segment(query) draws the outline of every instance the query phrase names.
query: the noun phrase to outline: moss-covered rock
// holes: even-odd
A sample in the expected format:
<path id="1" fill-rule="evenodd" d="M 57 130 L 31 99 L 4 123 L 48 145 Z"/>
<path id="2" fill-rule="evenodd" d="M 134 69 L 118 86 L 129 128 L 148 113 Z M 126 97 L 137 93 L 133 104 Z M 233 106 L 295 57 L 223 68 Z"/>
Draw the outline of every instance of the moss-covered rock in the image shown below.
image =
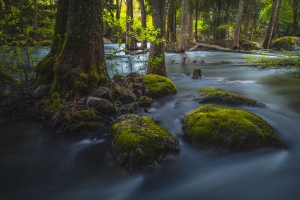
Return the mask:
<path id="1" fill-rule="evenodd" d="M 153 74 L 149 74 L 144 76 L 143 77 L 143 85 L 145 85 L 147 89 L 146 90 L 145 94 L 148 96 L 153 97 L 160 97 L 162 96 L 176 94 L 177 92 L 176 86 L 174 84 L 171 80 L 164 76 L 157 75 Z"/>
<path id="2" fill-rule="evenodd" d="M 279 147 L 283 145 L 279 137 L 273 128 L 262 119 L 255 115 L 246 111 L 214 105 L 208 104 L 207 105 L 201 106 L 186 115 L 183 120 L 183 129 L 185 138 L 194 143 L 215 148 L 235 150 L 249 150 L 268 146 Z"/>
<path id="3" fill-rule="evenodd" d="M 298 38 L 297 37 L 289 36 L 284 36 L 286 37 L 277 38 L 277 39 L 273 41 L 272 46 L 275 49 L 282 49 L 290 51 L 298 50 L 300 43 Z"/>
<path id="4" fill-rule="evenodd" d="M 170 153 L 179 151 L 179 143 L 178 139 L 168 132 L 158 124 L 155 124 L 151 118 L 145 116 L 141 116 L 133 114 L 127 114 L 119 117 L 119 118 L 112 127 L 111 138 L 111 143 L 112 149 L 117 158 L 120 163 L 125 165 L 131 169 L 136 169 L 145 170 L 152 169 L 156 164 L 161 162 L 166 155 Z"/>
<path id="5" fill-rule="evenodd" d="M 140 96 L 142 97 L 138 98 L 137 103 L 138 101 L 139 106 L 144 107 L 152 107 L 154 102 L 154 100 L 149 97 L 145 96 Z"/>
<path id="6" fill-rule="evenodd" d="M 212 88 L 201 88 L 197 93 L 192 96 L 192 100 L 199 101 L 199 103 L 217 103 L 224 104 L 237 105 L 256 106 L 261 107 L 265 107 L 265 104 L 262 103 L 258 101 L 250 99 L 234 93 L 221 90 Z"/>

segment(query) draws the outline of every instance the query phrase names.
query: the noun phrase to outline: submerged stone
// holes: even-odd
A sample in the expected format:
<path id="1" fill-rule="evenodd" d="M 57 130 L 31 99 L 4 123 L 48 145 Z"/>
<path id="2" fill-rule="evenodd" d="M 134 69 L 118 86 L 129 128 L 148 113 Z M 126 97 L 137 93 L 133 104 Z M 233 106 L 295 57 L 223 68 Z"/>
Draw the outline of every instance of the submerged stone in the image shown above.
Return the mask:
<path id="1" fill-rule="evenodd" d="M 183 125 L 184 137 L 188 140 L 196 144 L 222 149 L 237 150 L 249 150 L 267 146 L 278 147 L 282 147 L 282 142 L 274 129 L 261 118 L 249 112 L 232 108 L 230 108 L 208 104 L 199 107 L 185 116 L 183 120 Z"/>
<path id="2" fill-rule="evenodd" d="M 150 74 L 143 76 L 143 85 L 147 87 L 146 88 L 145 95 L 152 97 L 158 97 L 175 94 L 177 93 L 177 91 L 176 87 L 173 82 L 169 79 L 167 77 L 153 74 Z"/>
<path id="3" fill-rule="evenodd" d="M 146 170 L 153 169 L 156 165 L 164 160 L 168 154 L 179 151 L 179 143 L 178 139 L 159 125 L 153 122 L 151 118 L 145 116 L 141 116 L 134 114 L 127 114 L 119 117 L 118 119 L 112 127 L 111 138 L 111 146 L 114 153 L 118 161 L 131 169 Z"/>
<path id="4" fill-rule="evenodd" d="M 265 104 L 262 103 L 258 101 L 250 99 L 240 95 L 234 93 L 221 90 L 212 88 L 201 88 L 197 93 L 192 96 L 193 101 L 199 101 L 199 103 L 218 103 L 222 104 L 239 105 L 254 106 L 261 107 L 265 107 Z"/>

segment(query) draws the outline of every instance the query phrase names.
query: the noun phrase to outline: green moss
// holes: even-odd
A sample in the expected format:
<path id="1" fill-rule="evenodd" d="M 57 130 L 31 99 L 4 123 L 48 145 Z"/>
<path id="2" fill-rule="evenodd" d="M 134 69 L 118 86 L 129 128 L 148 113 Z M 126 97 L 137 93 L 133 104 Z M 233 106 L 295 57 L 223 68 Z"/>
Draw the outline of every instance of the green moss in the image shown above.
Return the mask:
<path id="1" fill-rule="evenodd" d="M 178 144 L 178 140 L 171 134 L 159 125 L 154 123 L 151 118 L 144 116 L 140 116 L 133 114 L 128 114 L 120 117 L 116 123 L 112 126 L 112 130 L 111 135 L 113 149 L 118 158 L 120 162 L 125 164 L 131 168 L 138 168 L 139 166 L 143 166 L 148 165 L 152 163 L 162 155 L 170 152 L 179 150 Z M 175 148 L 169 143 L 176 143 Z"/>
<path id="2" fill-rule="evenodd" d="M 152 99 L 149 97 L 145 96 L 141 96 L 137 101 L 138 102 L 140 106 L 146 107 L 150 107 L 152 106 L 154 102 L 153 99 Z"/>
<path id="3" fill-rule="evenodd" d="M 83 121 L 78 124 L 72 127 L 71 130 L 72 133 L 81 134 L 87 131 L 93 131 L 97 129 L 102 126 L 103 126 L 103 123 L 101 122 L 87 122 Z"/>
<path id="4" fill-rule="evenodd" d="M 167 95 L 176 94 L 177 92 L 176 86 L 174 84 L 171 80 L 164 76 L 161 76 L 153 74 L 150 74 L 143 76 L 143 83 L 148 89 L 148 93 L 146 94 L 152 97 L 157 97 Z"/>
<path id="5" fill-rule="evenodd" d="M 277 39 L 273 41 L 273 44 L 279 43 L 277 44 L 283 44 L 287 46 L 292 45 L 297 45 L 297 40 L 292 36 L 288 36 L 284 39 L 285 38 L 277 38 Z"/>
<path id="6" fill-rule="evenodd" d="M 197 108 L 197 109 L 187 114 L 184 119 L 184 126 L 183 124 L 184 135 L 187 139 L 197 144 L 218 147 L 223 149 L 244 150 L 257 148 L 265 146 L 281 146 L 282 144 L 277 134 L 272 127 L 259 117 L 251 113 L 241 110 L 208 104 Z"/>
<path id="7" fill-rule="evenodd" d="M 221 90 L 213 88 L 203 88 L 199 90 L 197 94 L 195 94 L 192 98 L 195 100 L 199 100 L 201 104 L 202 103 L 209 103 L 211 102 L 229 104 L 234 105 L 238 105 L 257 106 L 263 107 L 266 106 L 262 103 L 245 97 L 234 93 Z"/>
<path id="8" fill-rule="evenodd" d="M 55 57 L 47 57 L 44 59 L 36 65 L 34 69 L 37 74 L 37 79 L 35 83 L 33 88 L 35 89 L 36 88 L 43 84 L 49 85 L 48 84 L 52 83 L 53 79 L 54 73 L 53 69 L 55 64 Z"/>

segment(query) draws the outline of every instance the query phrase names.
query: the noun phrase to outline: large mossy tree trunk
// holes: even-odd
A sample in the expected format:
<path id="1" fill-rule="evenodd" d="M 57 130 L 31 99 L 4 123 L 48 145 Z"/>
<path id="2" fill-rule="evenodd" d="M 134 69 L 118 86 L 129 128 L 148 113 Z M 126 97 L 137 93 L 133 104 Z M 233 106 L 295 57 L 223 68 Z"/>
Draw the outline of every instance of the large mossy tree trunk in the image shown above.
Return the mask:
<path id="1" fill-rule="evenodd" d="M 51 49 L 47 56 L 40 62 L 36 65 L 35 70 L 37 74 L 37 78 L 35 83 L 34 88 L 36 88 L 41 85 L 44 84 L 48 85 L 52 83 L 54 78 L 54 70 L 53 70 L 55 62 L 56 62 L 56 58 L 61 49 L 65 36 L 66 29 L 68 17 L 69 1 L 70 0 L 58 0 L 57 3 L 57 8 L 56 21 L 54 29 L 54 34 Z"/>
<path id="2" fill-rule="evenodd" d="M 159 75 L 166 76 L 165 54 L 165 44 L 164 39 L 165 35 L 166 17 L 166 1 L 156 0 L 152 0 L 152 14 L 153 24 L 154 28 L 159 30 L 157 37 L 156 36 L 157 41 L 153 41 L 150 43 L 149 60 L 149 64 L 147 72 L 149 74 L 155 74 Z"/>
<path id="3" fill-rule="evenodd" d="M 47 59 L 38 64 L 39 71 L 36 86 L 43 84 L 52 83 L 52 93 L 56 92 L 62 96 L 69 94 L 70 96 L 81 95 L 86 95 L 99 86 L 106 85 L 109 80 L 105 62 L 103 36 L 102 1 L 94 0 L 58 0 L 58 9 L 54 40 L 52 47 Z M 41 81 L 43 76 L 49 76 L 49 79 Z M 51 72 L 51 75 L 46 74 Z M 48 70 L 41 70 L 45 68 Z M 45 62 L 48 60 L 47 65 Z"/>

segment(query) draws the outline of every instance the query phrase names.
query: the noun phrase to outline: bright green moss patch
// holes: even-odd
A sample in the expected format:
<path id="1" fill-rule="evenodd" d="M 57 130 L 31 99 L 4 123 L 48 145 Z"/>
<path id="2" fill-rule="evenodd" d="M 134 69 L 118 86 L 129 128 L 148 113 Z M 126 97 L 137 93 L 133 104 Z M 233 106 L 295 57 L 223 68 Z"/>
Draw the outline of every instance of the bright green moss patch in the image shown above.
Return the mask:
<path id="1" fill-rule="evenodd" d="M 197 93 L 193 95 L 192 99 L 201 103 L 218 103 L 234 105 L 238 105 L 257 106 L 262 107 L 266 106 L 263 103 L 250 99 L 234 93 L 221 90 L 212 88 L 201 88 Z"/>
<path id="2" fill-rule="evenodd" d="M 144 76 L 143 77 L 143 84 L 147 87 L 148 91 L 146 91 L 146 95 L 150 96 L 151 97 L 158 97 L 168 95 L 176 94 L 177 92 L 176 86 L 174 84 L 171 80 L 164 76 L 161 76 L 153 74 L 149 74 Z"/>
<path id="3" fill-rule="evenodd" d="M 133 114 L 127 114 L 121 116 L 112 127 L 111 138 L 112 149 L 120 163 L 125 165 L 131 169 L 143 169 L 141 170 L 152 168 L 156 162 L 161 162 L 163 157 L 167 154 L 173 152 L 179 152 L 179 144 L 178 139 L 164 129 L 164 128 L 157 124 L 155 124 L 151 118 L 145 116 L 141 116 Z"/>
<path id="4" fill-rule="evenodd" d="M 186 115 L 183 121 L 183 129 L 185 138 L 194 143 L 206 146 L 216 147 L 221 149 L 244 150 L 254 149 L 267 146 L 272 146 L 277 147 L 282 146 L 282 143 L 274 129 L 261 118 L 249 112 L 241 110 L 208 104 L 207 105 L 201 106 Z"/>

